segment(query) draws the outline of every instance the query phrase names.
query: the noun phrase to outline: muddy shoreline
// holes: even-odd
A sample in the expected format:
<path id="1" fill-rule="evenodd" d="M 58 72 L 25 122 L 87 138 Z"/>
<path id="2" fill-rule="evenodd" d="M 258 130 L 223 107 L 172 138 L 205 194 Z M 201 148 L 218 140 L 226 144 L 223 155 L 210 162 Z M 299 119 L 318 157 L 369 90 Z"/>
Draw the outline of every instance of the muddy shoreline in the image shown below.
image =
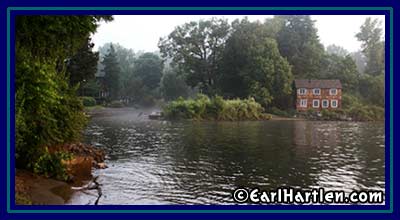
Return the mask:
<path id="1" fill-rule="evenodd" d="M 105 152 L 92 146 L 79 143 L 75 143 L 73 144 L 68 144 L 52 147 L 50 151 L 62 151 L 71 153 L 74 155 L 72 159 L 64 162 L 66 166 L 67 172 L 70 179 L 66 182 L 38 175 L 30 171 L 16 169 L 15 174 L 15 201 L 17 205 L 58 205 L 71 204 L 70 201 L 74 196 L 80 193 L 92 194 L 94 197 L 87 201 L 81 201 L 79 202 L 89 205 L 96 205 L 99 199 L 102 195 L 101 186 L 97 181 L 97 177 L 93 177 L 92 173 L 93 169 L 103 169 L 108 167 L 104 164 L 105 156 Z"/>

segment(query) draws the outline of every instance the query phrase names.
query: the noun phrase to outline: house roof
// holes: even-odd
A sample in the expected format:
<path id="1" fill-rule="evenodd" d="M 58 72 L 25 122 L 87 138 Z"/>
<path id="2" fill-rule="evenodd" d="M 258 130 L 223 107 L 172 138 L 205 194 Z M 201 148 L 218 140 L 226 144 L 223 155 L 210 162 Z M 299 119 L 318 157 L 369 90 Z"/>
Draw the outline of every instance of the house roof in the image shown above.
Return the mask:
<path id="1" fill-rule="evenodd" d="M 336 79 L 332 80 L 324 80 L 306 79 L 299 79 L 295 80 L 295 87 L 298 88 L 340 88 L 341 90 L 342 86 L 341 81 Z"/>

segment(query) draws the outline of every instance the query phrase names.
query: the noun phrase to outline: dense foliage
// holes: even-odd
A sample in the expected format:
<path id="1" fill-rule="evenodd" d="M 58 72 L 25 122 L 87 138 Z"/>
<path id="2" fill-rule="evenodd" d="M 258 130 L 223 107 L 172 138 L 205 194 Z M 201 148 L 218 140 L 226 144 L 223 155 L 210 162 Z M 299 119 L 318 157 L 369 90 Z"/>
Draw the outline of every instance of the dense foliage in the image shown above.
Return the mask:
<path id="1" fill-rule="evenodd" d="M 120 78 L 120 68 L 116 53 L 114 48 L 112 44 L 109 49 L 102 62 L 104 68 L 103 70 L 105 75 L 104 78 L 105 87 L 106 87 L 109 93 L 110 99 L 113 100 L 118 99 L 120 95 L 120 89 L 121 91 L 119 76 Z"/>
<path id="2" fill-rule="evenodd" d="M 97 70 L 97 64 L 99 57 L 99 52 L 93 52 L 94 43 L 91 43 L 91 39 L 87 37 L 87 39 L 75 54 L 71 58 L 67 59 L 67 74 L 69 75 L 70 83 L 73 86 L 79 84 L 77 83 L 85 84 L 88 80 L 93 79 Z"/>
<path id="3" fill-rule="evenodd" d="M 70 80 L 66 71 L 65 61 L 74 56 L 77 52 L 87 41 L 89 35 L 95 31 L 100 20 L 111 20 L 111 16 L 17 16 L 15 24 L 16 31 L 15 38 L 16 67 L 16 94 L 15 98 L 16 130 L 16 166 L 40 171 L 40 167 L 45 166 L 43 156 L 47 154 L 45 150 L 47 146 L 73 141 L 78 139 L 85 124 L 86 118 L 82 110 L 82 102 L 76 95 L 76 88 L 69 85 Z"/>
<path id="4" fill-rule="evenodd" d="M 173 69 L 166 69 L 164 72 L 161 82 L 160 91 L 163 98 L 167 101 L 175 100 L 176 99 L 180 97 L 187 98 L 189 94 L 189 89 L 182 76 L 177 74 L 175 70 Z"/>
<path id="5" fill-rule="evenodd" d="M 83 96 L 84 97 L 80 97 L 82 101 L 83 105 L 83 106 L 87 107 L 94 106 L 96 105 L 96 101 L 93 97 Z"/>
<path id="6" fill-rule="evenodd" d="M 164 114 L 166 118 L 172 119 L 176 119 L 219 120 L 237 121 L 238 120 L 251 120 L 270 119 L 269 115 L 264 113 L 263 107 L 252 98 L 244 99 L 239 99 L 225 100 L 220 96 L 216 96 L 211 99 L 204 95 L 200 95 L 195 99 L 189 99 L 185 100 L 181 98 L 171 102 L 164 108 Z"/>
<path id="7" fill-rule="evenodd" d="M 207 20 L 201 20 L 197 22 L 193 21 L 177 27 L 170 33 L 168 37 L 160 40 L 159 45 L 160 51 L 164 59 L 168 57 L 173 59 L 173 65 L 177 66 L 185 77 L 187 84 L 193 87 L 199 86 L 203 94 L 212 95 L 216 93 L 217 85 L 216 83 L 220 72 L 218 64 L 222 58 L 222 55 L 226 40 L 228 39 L 230 26 L 227 20 L 214 18 Z"/>
<path id="8" fill-rule="evenodd" d="M 309 15 L 284 15 L 280 16 L 275 16 L 281 26 L 276 37 L 280 53 L 286 58 L 292 66 L 292 73 L 298 78 L 311 78 L 318 77 L 318 73 L 320 73 L 322 67 L 321 63 L 324 53 L 323 45 L 320 43 L 316 27 L 315 28 L 314 22 Z"/>
<path id="9" fill-rule="evenodd" d="M 268 106 L 272 103 L 274 105 L 287 108 L 291 105 L 290 101 L 291 93 L 292 75 L 290 66 L 286 59 L 281 56 L 279 52 L 276 40 L 270 37 L 264 26 L 260 23 L 252 23 L 245 19 L 241 21 L 237 20 L 233 22 L 232 27 L 233 30 L 226 44 L 221 65 L 221 76 L 219 81 L 219 85 L 222 95 L 226 97 L 238 98 L 254 97 L 256 101 L 260 103 L 264 106 Z"/>

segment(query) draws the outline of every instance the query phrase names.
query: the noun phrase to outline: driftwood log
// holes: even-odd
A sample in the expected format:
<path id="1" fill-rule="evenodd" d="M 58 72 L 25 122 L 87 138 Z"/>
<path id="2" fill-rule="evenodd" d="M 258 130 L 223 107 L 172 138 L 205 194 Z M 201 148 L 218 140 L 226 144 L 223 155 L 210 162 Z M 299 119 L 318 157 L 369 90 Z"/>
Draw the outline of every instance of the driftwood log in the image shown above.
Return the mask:
<path id="1" fill-rule="evenodd" d="M 97 190 L 97 197 L 94 203 L 94 205 L 98 205 L 98 203 L 101 197 L 102 197 L 102 193 L 101 184 L 98 183 L 97 180 L 99 176 L 96 176 L 88 183 L 83 186 L 79 187 L 71 187 L 72 190 L 78 191 L 93 190 Z"/>

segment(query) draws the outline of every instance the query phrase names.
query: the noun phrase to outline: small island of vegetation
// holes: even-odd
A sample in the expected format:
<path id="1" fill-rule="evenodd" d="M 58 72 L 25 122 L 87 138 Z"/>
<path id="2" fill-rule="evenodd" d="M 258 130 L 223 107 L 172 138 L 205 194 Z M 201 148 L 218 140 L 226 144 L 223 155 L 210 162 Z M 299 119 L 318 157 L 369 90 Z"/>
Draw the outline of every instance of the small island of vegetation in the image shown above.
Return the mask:
<path id="1" fill-rule="evenodd" d="M 263 107 L 252 98 L 225 100 L 221 96 L 217 96 L 210 98 L 204 95 L 198 95 L 198 97 L 194 99 L 186 99 L 180 98 L 171 102 L 164 107 L 164 116 L 168 119 L 186 119 L 209 120 L 237 121 L 242 120 L 267 120 L 271 118 L 271 115 L 265 113 Z"/>

